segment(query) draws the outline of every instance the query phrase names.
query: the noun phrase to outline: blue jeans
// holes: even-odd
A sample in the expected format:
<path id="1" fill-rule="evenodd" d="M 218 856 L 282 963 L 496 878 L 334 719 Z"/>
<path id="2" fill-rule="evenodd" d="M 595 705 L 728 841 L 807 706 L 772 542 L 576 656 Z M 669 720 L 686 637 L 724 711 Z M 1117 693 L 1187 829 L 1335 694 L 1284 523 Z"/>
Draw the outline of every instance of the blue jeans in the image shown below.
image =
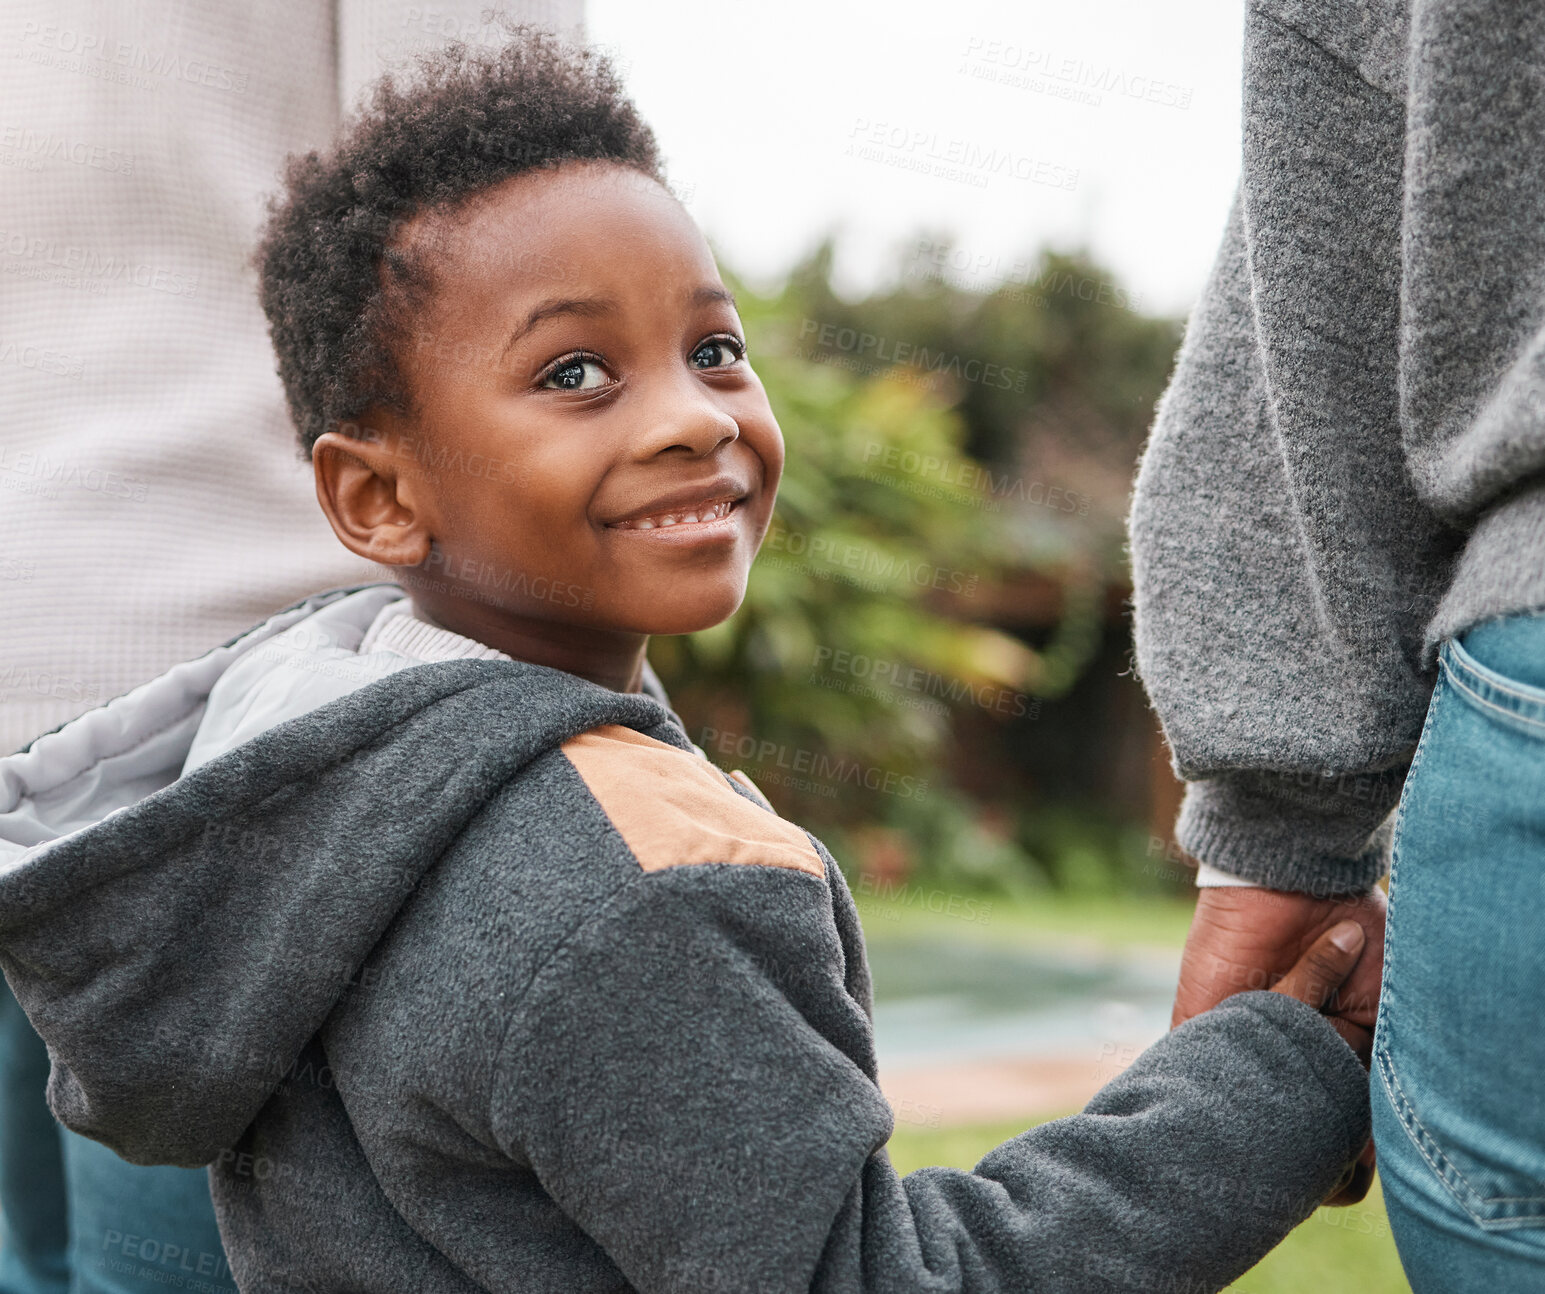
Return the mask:
<path id="1" fill-rule="evenodd" d="M 1545 1289 L 1545 614 L 1490 620 L 1442 647 L 1439 677 L 1397 814 L 1385 967 L 1371 1078 L 1375 1145 L 1389 1218 L 1403 1264 L 1416 1294 L 1504 1294 Z"/>
<path id="2" fill-rule="evenodd" d="M 54 1121 L 44 1098 L 49 1066 L 45 1048 L 7 987 L 0 979 L 0 1294 L 164 1294 L 167 1288 L 235 1294 L 214 1218 L 206 1170 L 131 1165 L 98 1143 L 69 1132 Z"/>

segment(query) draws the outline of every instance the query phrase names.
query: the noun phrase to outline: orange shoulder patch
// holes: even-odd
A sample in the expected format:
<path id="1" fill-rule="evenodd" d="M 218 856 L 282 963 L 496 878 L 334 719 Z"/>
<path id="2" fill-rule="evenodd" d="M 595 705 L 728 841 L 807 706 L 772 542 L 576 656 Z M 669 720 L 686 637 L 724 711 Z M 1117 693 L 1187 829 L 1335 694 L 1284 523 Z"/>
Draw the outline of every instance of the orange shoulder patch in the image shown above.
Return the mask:
<path id="1" fill-rule="evenodd" d="M 740 796 L 706 760 L 621 725 L 605 725 L 564 741 L 561 748 L 645 871 L 696 863 L 736 863 L 794 868 L 824 878 L 825 867 L 806 834 L 795 825 Z"/>

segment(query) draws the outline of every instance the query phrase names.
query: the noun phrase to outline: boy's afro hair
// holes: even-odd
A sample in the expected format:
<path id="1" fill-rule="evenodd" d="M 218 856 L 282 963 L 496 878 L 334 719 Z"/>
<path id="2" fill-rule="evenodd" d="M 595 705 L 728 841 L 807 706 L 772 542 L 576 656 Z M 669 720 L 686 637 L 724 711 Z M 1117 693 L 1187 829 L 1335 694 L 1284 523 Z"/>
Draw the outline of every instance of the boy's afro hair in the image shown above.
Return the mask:
<path id="1" fill-rule="evenodd" d="M 419 76 L 401 83 L 388 76 L 374 85 L 368 105 L 345 129 L 330 153 L 290 157 L 283 191 L 269 201 L 269 221 L 255 255 L 259 289 L 303 460 L 309 460 L 316 438 L 329 428 L 358 436 L 354 420 L 373 403 L 411 414 L 411 398 L 395 359 L 407 341 L 407 315 L 431 283 L 431 267 L 397 244 L 404 223 L 426 209 L 453 209 L 472 196 L 514 175 L 571 161 L 606 161 L 626 166 L 664 184 L 657 144 L 604 56 L 528 26 L 509 26 L 510 42 L 498 49 L 473 49 L 459 42 L 418 60 Z"/>

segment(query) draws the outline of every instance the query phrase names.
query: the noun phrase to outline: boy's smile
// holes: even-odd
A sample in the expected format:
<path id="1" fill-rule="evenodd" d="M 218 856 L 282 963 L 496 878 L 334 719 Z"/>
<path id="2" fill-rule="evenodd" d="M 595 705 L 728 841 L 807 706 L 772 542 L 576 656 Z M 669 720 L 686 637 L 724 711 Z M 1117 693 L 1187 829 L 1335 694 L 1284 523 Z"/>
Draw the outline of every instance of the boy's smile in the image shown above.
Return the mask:
<path id="1" fill-rule="evenodd" d="M 691 632 L 721 622 L 739 606 L 753 558 L 769 523 L 783 459 L 782 439 L 760 382 L 747 361 L 740 322 L 702 235 L 679 203 L 654 181 L 623 166 L 584 162 L 521 174 L 477 195 L 455 211 L 432 209 L 411 221 L 400 244 L 427 272 L 425 287 L 394 303 L 404 337 L 398 358 L 415 406 L 412 415 L 376 406 L 361 417 L 369 439 L 324 433 L 314 448 L 319 499 L 344 544 L 373 561 L 418 568 L 401 576 L 419 609 L 444 626 L 522 659 L 558 667 L 620 689 L 637 689 L 648 635 Z"/>

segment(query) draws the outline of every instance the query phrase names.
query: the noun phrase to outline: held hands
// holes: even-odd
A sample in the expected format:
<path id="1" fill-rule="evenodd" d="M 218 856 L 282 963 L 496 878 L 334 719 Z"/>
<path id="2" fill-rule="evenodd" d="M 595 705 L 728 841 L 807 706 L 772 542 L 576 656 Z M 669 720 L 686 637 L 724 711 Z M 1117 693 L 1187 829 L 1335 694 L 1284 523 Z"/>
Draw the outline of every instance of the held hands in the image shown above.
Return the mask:
<path id="1" fill-rule="evenodd" d="M 1367 1065 L 1382 973 L 1386 898 L 1377 888 L 1367 895 L 1332 898 L 1255 888 L 1219 887 L 1201 890 L 1182 960 L 1180 979 L 1172 1017 L 1172 1028 L 1237 992 L 1273 988 L 1340 922 L 1351 920 L 1361 928 L 1367 941 L 1361 954 L 1349 957 L 1350 972 L 1336 981 L 1326 1007 L 1332 1023 Z M 1347 956 L 1334 949 L 1338 965 Z"/>
<path id="2" fill-rule="evenodd" d="M 1367 1067 L 1369 1061 L 1382 971 L 1386 899 L 1378 888 L 1363 896 L 1331 898 L 1254 888 L 1222 887 L 1202 889 L 1183 957 L 1172 1027 L 1237 993 L 1259 988 L 1282 992 L 1322 1011 Z M 1356 1203 L 1365 1196 L 1372 1180 L 1373 1148 L 1367 1145 L 1346 1182 L 1325 1203 L 1339 1205 Z M 1338 946 L 1341 933 L 1352 936 L 1347 947 Z"/>

